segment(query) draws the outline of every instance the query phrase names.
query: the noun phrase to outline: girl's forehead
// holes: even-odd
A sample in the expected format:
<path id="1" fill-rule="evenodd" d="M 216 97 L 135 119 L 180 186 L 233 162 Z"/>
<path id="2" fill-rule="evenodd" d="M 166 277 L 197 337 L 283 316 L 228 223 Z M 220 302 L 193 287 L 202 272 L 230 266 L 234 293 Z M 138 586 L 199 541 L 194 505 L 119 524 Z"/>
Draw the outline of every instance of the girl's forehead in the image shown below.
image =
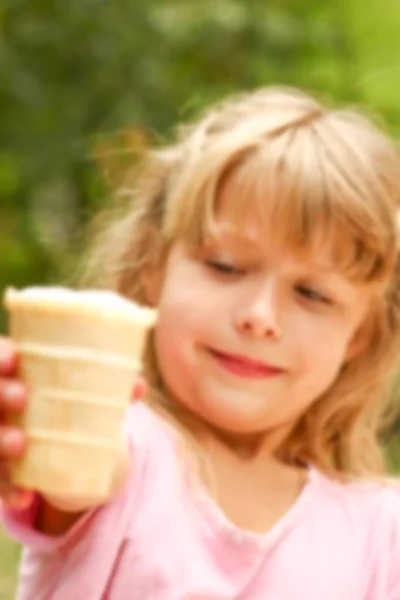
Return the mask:
<path id="1" fill-rule="evenodd" d="M 278 247 L 317 264 L 329 265 L 353 282 L 378 282 L 386 285 L 391 274 L 395 251 L 393 229 L 389 213 L 379 200 L 377 193 L 351 186 L 325 156 L 324 170 L 313 160 L 302 161 L 302 151 L 286 157 L 287 152 L 277 153 L 279 160 L 272 156 L 274 139 L 268 145 L 235 161 L 231 159 L 214 165 L 205 162 L 198 166 L 198 178 L 193 177 L 191 187 L 188 180 L 176 196 L 170 221 L 171 237 L 180 235 L 193 245 L 203 244 L 206 240 L 230 237 L 262 248 Z"/>
<path id="2" fill-rule="evenodd" d="M 263 260 L 285 259 L 320 272 L 333 272 L 339 270 L 335 261 L 334 249 L 326 243 L 318 247 L 311 247 L 296 248 L 287 243 L 274 239 L 269 229 L 262 228 L 258 222 L 240 227 L 233 221 L 225 220 L 217 220 L 215 230 L 206 239 L 206 243 L 231 253 L 237 253 L 250 259 Z"/>
<path id="3" fill-rule="evenodd" d="M 302 231 L 305 220 L 305 207 L 300 206 L 297 190 L 291 188 L 289 192 L 286 185 L 277 182 L 273 185 L 259 170 L 242 167 L 232 172 L 222 182 L 218 189 L 214 203 L 214 213 L 215 225 L 218 230 L 226 235 L 233 234 L 258 242 L 266 240 L 284 245 L 308 246 L 308 240 L 301 240 L 306 243 L 300 243 L 300 238 L 304 237 Z M 319 217 L 314 219 L 312 237 L 315 237 L 323 222 L 321 209 Z M 327 218 L 325 220 L 326 226 L 328 226 Z"/>
<path id="4" fill-rule="evenodd" d="M 302 239 L 294 233 L 291 233 L 291 224 L 272 211 L 268 211 L 254 196 L 248 195 L 245 203 L 242 196 L 239 202 L 237 195 L 243 193 L 238 186 L 226 186 L 219 195 L 212 227 L 208 238 L 220 243 L 250 251 L 265 253 L 278 252 L 282 254 L 295 254 L 299 260 L 310 262 L 322 269 L 332 269 L 335 265 L 335 249 L 338 244 L 338 237 L 344 241 L 344 235 L 327 235 L 328 229 L 333 229 L 322 222 L 316 224 L 308 239 Z"/>

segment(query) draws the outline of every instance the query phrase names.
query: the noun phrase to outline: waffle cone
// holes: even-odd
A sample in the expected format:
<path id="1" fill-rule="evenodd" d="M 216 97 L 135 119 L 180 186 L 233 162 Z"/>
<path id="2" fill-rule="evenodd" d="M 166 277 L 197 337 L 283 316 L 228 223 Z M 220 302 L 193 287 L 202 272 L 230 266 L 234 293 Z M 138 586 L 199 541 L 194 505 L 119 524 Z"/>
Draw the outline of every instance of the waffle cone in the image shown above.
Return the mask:
<path id="1" fill-rule="evenodd" d="M 131 311 L 101 308 L 101 301 L 94 305 L 64 302 L 52 303 L 50 299 L 24 297 L 23 291 L 7 290 L 4 302 L 9 313 L 10 335 L 16 343 L 20 356 L 20 375 L 27 387 L 29 398 L 28 408 L 16 421 L 28 437 L 28 448 L 23 458 L 12 465 L 11 476 L 13 483 L 18 486 L 37 490 L 48 496 L 60 496 L 70 499 L 90 498 L 100 501 L 108 496 L 118 454 L 123 438 L 121 430 L 124 415 L 131 396 L 136 375 L 141 367 L 141 359 L 147 333 L 154 322 L 154 315 L 147 309 Z"/>

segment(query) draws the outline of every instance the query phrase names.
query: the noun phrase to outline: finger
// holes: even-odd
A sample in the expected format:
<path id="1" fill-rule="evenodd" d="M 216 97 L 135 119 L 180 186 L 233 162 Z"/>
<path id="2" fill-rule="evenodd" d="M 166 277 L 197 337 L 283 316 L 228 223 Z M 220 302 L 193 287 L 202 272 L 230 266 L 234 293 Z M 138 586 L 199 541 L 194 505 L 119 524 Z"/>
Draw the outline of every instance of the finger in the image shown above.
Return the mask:
<path id="1" fill-rule="evenodd" d="M 26 438 L 22 432 L 22 431 L 14 427 L 0 425 L 0 459 L 12 459 L 21 457 L 26 450 L 27 442 Z"/>
<path id="2" fill-rule="evenodd" d="M 0 375 L 9 375 L 15 372 L 17 368 L 18 364 L 18 354 L 14 342 L 10 339 L 0 335 Z"/>
<path id="3" fill-rule="evenodd" d="M 32 501 L 35 493 L 32 491 L 16 487 L 11 483 L 9 475 L 9 463 L 0 460 L 0 496 L 6 504 L 13 508 L 22 509 L 28 507 Z"/>
<path id="4" fill-rule="evenodd" d="M 136 381 L 135 382 L 132 393 L 132 398 L 131 396 L 132 401 L 138 401 L 142 399 L 145 395 L 147 390 L 147 386 L 146 382 L 142 377 L 138 377 Z"/>
<path id="5" fill-rule="evenodd" d="M 29 506 L 33 500 L 35 494 L 33 491 L 25 490 L 9 486 L 1 496 L 5 504 L 6 504 L 11 508 L 22 510 L 29 507 Z"/>
<path id="6" fill-rule="evenodd" d="M 14 412 L 18 412 L 24 409 L 27 403 L 27 393 L 25 385 L 19 380 L 12 378 L 0 377 L 0 410 L 7 412 L 9 411 Z"/>

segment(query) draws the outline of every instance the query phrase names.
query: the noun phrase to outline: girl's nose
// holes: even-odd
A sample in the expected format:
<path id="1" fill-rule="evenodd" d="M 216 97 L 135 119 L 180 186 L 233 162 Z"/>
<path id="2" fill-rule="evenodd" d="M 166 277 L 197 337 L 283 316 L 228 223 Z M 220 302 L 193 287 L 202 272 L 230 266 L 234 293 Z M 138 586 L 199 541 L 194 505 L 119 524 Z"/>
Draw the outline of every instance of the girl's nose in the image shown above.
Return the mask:
<path id="1" fill-rule="evenodd" d="M 267 289 L 260 291 L 245 302 L 238 310 L 235 320 L 235 326 L 240 333 L 257 338 L 268 338 L 274 340 L 280 339 L 282 335 L 282 307 L 278 295 L 277 290 L 274 290 L 272 285 L 269 285 Z"/>

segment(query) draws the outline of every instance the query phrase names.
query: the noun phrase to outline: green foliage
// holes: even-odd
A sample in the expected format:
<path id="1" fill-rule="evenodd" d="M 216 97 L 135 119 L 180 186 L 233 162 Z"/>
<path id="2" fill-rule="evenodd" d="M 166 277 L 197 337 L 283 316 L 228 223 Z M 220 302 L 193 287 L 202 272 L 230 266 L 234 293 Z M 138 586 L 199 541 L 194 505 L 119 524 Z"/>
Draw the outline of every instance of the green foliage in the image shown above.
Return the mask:
<path id="1" fill-rule="evenodd" d="M 198 0 L 191 2 L 176 0 L 137 2 L 97 0 L 3 0 L 0 10 L 0 135 L 2 151 L 0 155 L 0 292 L 8 284 L 19 285 L 56 280 L 65 277 L 73 267 L 81 249 L 83 226 L 105 198 L 96 156 L 110 151 L 115 132 L 127 127 L 140 129 L 157 139 L 168 137 L 174 124 L 189 117 L 207 103 L 228 93 L 271 83 L 291 84 L 322 92 L 337 99 L 364 104 L 370 102 L 390 118 L 390 126 L 396 131 L 400 122 L 399 105 L 400 77 L 395 54 L 400 8 L 391 0 L 366 8 L 365 2 L 345 3 L 341 0 L 323 3 L 312 0 L 253 0 Z"/>

